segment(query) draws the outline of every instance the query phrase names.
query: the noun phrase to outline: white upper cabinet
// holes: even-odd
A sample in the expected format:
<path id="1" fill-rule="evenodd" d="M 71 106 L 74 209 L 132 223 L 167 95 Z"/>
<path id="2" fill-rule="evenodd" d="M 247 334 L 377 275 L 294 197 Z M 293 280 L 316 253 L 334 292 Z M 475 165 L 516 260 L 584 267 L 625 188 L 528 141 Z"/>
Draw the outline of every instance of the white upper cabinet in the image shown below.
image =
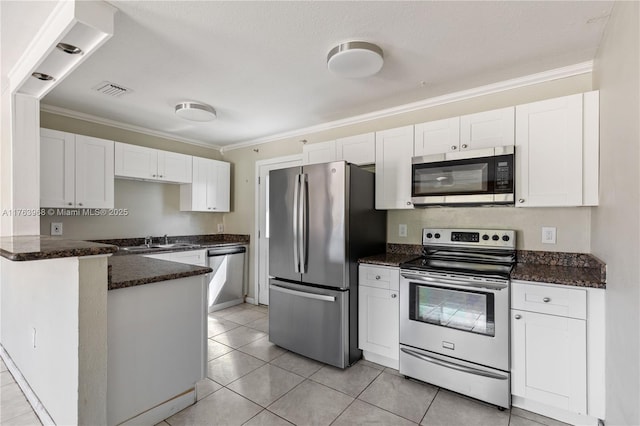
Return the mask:
<path id="1" fill-rule="evenodd" d="M 375 178 L 376 192 L 375 209 L 403 209 L 414 208 L 411 199 L 411 193 L 412 171 L 411 162 L 414 151 L 414 126 L 405 126 L 397 128 L 376 132 L 375 136 L 376 154 L 376 173 Z"/>
<path id="2" fill-rule="evenodd" d="M 41 129 L 40 154 L 41 161 L 40 172 L 40 189 L 41 195 L 40 206 L 45 207 L 92 208 L 114 208 L 114 142 L 107 140 L 47 129 Z"/>
<path id="3" fill-rule="evenodd" d="M 228 212 L 230 209 L 230 163 L 198 157 L 193 157 L 192 180 L 191 184 L 181 185 L 180 192 L 180 211 L 186 211 L 219 212 Z"/>
<path id="4" fill-rule="evenodd" d="M 323 142 L 303 145 L 303 164 L 309 164 L 324 163 L 334 161 L 346 161 L 358 165 L 366 165 L 375 163 L 375 134 L 372 132 Z"/>
<path id="5" fill-rule="evenodd" d="M 334 140 L 323 142 L 303 145 L 303 163 L 304 165 L 336 161 L 336 141 Z"/>
<path id="6" fill-rule="evenodd" d="M 414 147 L 415 155 L 419 156 L 448 153 L 453 153 L 461 151 L 514 145 L 514 107 L 506 108 L 423 123 L 415 125 L 415 138 Z"/>
<path id="7" fill-rule="evenodd" d="M 467 115 L 460 117 L 460 150 L 490 148 L 500 146 L 505 146 L 514 145 L 514 125 L 515 121 L 514 110 L 514 106 L 505 108 Z"/>
<path id="8" fill-rule="evenodd" d="M 336 160 L 343 160 L 358 165 L 366 165 L 375 163 L 375 133 L 371 132 L 371 133 L 362 134 L 338 139 L 336 141 Z"/>
<path id="9" fill-rule="evenodd" d="M 415 125 L 415 131 L 414 150 L 416 156 L 420 156 L 446 153 L 452 151 L 457 151 L 459 146 L 460 134 L 460 116 L 451 118 L 423 123 Z"/>
<path id="10" fill-rule="evenodd" d="M 530 207 L 598 205 L 598 146 L 599 142 L 598 103 L 598 92 L 590 92 L 516 106 L 516 206 Z"/>
<path id="11" fill-rule="evenodd" d="M 179 183 L 191 183 L 191 175 L 192 163 L 191 156 L 123 143 L 116 142 L 115 147 L 115 176 L 122 178 L 126 178 L 155 181 Z"/>

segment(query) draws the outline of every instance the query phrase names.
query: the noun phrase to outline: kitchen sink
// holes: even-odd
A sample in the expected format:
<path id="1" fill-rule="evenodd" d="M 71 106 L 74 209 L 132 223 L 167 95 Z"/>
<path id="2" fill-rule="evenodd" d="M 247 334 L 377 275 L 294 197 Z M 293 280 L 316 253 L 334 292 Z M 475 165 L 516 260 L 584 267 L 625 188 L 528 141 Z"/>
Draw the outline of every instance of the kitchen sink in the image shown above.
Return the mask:
<path id="1" fill-rule="evenodd" d="M 120 250 L 132 252 L 141 251 L 145 251 L 157 249 L 158 250 L 162 249 L 179 248 L 199 248 L 200 246 L 199 244 L 185 243 L 173 243 L 169 244 L 153 244 L 149 246 L 145 245 L 124 247 L 120 247 Z"/>

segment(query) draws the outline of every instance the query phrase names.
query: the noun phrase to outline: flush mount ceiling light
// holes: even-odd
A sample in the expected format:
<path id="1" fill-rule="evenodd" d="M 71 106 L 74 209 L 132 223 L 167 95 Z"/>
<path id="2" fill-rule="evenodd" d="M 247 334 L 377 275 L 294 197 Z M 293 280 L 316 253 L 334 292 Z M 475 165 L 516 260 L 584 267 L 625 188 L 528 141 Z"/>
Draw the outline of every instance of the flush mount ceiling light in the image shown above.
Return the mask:
<path id="1" fill-rule="evenodd" d="M 349 78 L 361 78 L 373 75 L 380 71 L 383 65 L 383 52 L 380 47 L 372 43 L 361 41 L 352 41 L 339 44 L 329 51 L 327 58 L 327 65 L 329 70 L 339 76 Z"/>
<path id="2" fill-rule="evenodd" d="M 209 105 L 193 102 L 183 102 L 175 105 L 175 113 L 180 117 L 192 121 L 205 122 L 214 120 L 217 116 L 215 109 Z"/>

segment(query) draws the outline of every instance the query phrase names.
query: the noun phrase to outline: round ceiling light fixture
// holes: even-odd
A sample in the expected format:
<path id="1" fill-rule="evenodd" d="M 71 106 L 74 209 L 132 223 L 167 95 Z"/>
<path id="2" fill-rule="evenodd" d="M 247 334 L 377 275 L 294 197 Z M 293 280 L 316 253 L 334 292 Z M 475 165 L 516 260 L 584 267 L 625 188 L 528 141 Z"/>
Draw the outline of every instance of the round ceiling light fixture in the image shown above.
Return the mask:
<path id="1" fill-rule="evenodd" d="M 327 56 L 327 65 L 329 70 L 337 75 L 347 78 L 361 78 L 371 76 L 379 72 L 383 65 L 383 52 L 381 48 L 375 44 L 363 41 L 352 41 L 339 44 L 330 50 Z"/>
<path id="2" fill-rule="evenodd" d="M 217 116 L 215 109 L 208 105 L 195 102 L 180 102 L 175 107 L 175 114 L 184 119 L 192 121 L 205 122 L 214 120 Z"/>

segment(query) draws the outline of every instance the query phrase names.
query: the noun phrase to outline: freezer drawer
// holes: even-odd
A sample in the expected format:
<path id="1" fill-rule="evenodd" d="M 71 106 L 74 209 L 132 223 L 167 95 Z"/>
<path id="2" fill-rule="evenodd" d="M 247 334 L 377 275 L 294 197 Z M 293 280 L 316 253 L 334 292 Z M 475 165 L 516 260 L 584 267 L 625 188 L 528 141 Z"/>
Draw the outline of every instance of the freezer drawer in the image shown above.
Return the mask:
<path id="1" fill-rule="evenodd" d="M 338 291 L 300 285 L 272 279 L 270 283 L 269 302 L 269 338 L 271 342 L 286 349 L 299 354 L 337 367 L 344 368 L 349 365 L 349 291 Z"/>

